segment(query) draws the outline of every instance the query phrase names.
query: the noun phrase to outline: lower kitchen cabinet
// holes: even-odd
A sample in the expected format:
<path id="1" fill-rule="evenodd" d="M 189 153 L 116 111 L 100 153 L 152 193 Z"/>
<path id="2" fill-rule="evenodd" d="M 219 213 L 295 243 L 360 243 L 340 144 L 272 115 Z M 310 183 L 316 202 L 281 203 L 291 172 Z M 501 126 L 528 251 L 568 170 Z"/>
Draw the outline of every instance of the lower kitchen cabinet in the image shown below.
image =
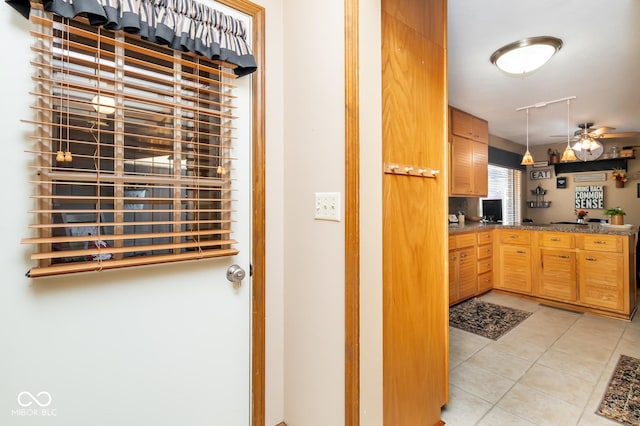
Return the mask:
<path id="1" fill-rule="evenodd" d="M 590 306 L 618 311 L 623 310 L 625 303 L 624 284 L 624 258 L 621 253 L 617 253 L 590 251 L 583 251 L 579 253 L 579 299 L 580 303 Z"/>
<path id="2" fill-rule="evenodd" d="M 514 291 L 525 294 L 530 294 L 532 290 L 531 247 L 518 245 L 501 245 L 499 250 L 501 262 L 501 275 L 499 285 L 494 283 L 496 287 Z"/>
<path id="3" fill-rule="evenodd" d="M 546 298 L 570 302 L 574 302 L 577 300 L 576 255 L 575 250 L 568 250 L 544 248 L 540 250 L 540 260 L 541 272 L 538 278 L 535 295 Z"/>
<path id="4" fill-rule="evenodd" d="M 635 235 L 596 233 L 528 231 L 520 229 L 500 229 L 496 234 L 499 244 L 496 248 L 493 288 L 519 294 L 527 298 L 558 306 L 620 318 L 629 319 L 635 314 L 637 294 L 635 272 Z"/>
<path id="5" fill-rule="evenodd" d="M 473 296 L 477 293 L 476 247 L 476 233 L 466 233 L 462 234 L 449 236 L 449 301 L 450 305 L 458 302 Z"/>

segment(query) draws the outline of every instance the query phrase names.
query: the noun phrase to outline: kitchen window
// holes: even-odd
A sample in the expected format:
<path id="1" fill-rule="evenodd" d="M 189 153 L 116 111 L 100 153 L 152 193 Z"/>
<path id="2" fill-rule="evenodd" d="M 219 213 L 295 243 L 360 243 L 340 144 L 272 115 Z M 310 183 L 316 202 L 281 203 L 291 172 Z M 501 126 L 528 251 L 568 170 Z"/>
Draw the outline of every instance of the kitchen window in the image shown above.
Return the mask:
<path id="1" fill-rule="evenodd" d="M 32 10 L 32 19 L 39 24 L 33 48 L 36 90 L 35 118 L 32 123 L 38 128 L 31 148 L 35 181 L 33 237 L 23 240 L 37 248 L 31 257 L 40 264 L 28 272 L 31 277 L 232 255 L 237 253 L 232 236 L 233 195 L 230 186 L 232 176 L 231 159 L 235 127 L 234 100 L 237 96 L 233 82 L 236 77 L 230 65 L 187 52 L 180 52 L 119 31 L 114 32 L 94 27 L 81 20 L 70 20 Z"/>
<path id="2" fill-rule="evenodd" d="M 522 199 L 522 171 L 506 167 L 488 164 L 488 195 L 485 199 L 502 199 L 502 212 L 503 222 L 513 223 L 521 221 L 522 217 L 521 211 Z M 480 200 L 480 212 L 482 204 Z"/>

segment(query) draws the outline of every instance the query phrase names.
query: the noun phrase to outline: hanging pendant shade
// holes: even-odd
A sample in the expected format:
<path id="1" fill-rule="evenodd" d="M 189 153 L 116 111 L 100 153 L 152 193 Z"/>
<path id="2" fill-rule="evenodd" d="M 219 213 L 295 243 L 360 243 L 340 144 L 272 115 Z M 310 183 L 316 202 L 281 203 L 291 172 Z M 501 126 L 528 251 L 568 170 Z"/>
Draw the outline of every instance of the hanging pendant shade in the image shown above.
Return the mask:
<path id="1" fill-rule="evenodd" d="M 560 162 L 576 161 L 577 159 L 575 152 L 570 145 L 570 101 L 568 98 L 567 103 L 567 146 L 564 151 Z"/>
<path id="2" fill-rule="evenodd" d="M 526 112 L 526 151 L 522 158 L 521 165 L 533 165 L 534 161 L 532 156 L 529 150 L 529 143 L 528 145 L 529 139 L 528 131 L 529 123 L 529 110 L 527 107 Z"/>

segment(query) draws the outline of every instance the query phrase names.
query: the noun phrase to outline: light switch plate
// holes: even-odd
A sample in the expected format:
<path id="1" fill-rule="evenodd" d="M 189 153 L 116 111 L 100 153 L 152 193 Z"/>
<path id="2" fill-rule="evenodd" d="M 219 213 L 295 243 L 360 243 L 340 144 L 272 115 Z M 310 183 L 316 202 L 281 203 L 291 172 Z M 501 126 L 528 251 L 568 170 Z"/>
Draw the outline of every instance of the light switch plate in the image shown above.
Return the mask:
<path id="1" fill-rule="evenodd" d="M 341 200 L 339 192 L 317 192 L 315 195 L 315 212 L 314 219 L 319 220 L 340 221 L 341 208 L 340 201 Z"/>

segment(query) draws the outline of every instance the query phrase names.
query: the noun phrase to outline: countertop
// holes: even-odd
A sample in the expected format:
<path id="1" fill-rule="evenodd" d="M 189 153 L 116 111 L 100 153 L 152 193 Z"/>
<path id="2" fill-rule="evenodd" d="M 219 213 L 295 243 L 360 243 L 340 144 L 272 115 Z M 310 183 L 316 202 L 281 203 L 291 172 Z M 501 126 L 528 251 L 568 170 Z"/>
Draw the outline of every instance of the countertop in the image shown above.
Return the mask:
<path id="1" fill-rule="evenodd" d="M 578 224 L 545 224 L 523 223 L 506 224 L 467 222 L 463 225 L 455 224 L 449 224 L 449 234 L 453 234 L 483 230 L 500 229 L 517 229 L 535 231 L 567 232 L 576 233 L 604 234 L 619 235 L 634 235 L 638 230 L 637 226 L 630 227 L 629 229 L 611 228 L 602 225 L 598 223 Z"/>

